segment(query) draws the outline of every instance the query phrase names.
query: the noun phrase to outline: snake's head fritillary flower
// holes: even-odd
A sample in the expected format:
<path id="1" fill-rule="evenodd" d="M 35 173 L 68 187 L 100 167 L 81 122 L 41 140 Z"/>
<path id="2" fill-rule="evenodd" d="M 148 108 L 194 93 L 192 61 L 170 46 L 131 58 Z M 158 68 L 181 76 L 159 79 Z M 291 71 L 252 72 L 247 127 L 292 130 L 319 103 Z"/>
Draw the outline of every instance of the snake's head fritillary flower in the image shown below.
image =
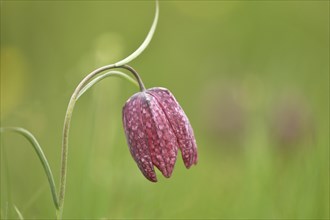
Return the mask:
<path id="1" fill-rule="evenodd" d="M 130 151 L 139 168 L 146 178 L 153 182 L 157 182 L 156 174 L 154 168 L 155 165 L 162 173 L 167 178 L 171 176 L 176 160 L 178 149 L 180 149 L 185 166 L 188 168 L 197 163 L 197 147 L 192 127 L 186 115 L 181 107 L 169 90 L 157 87 L 139 92 L 130 97 L 123 108 L 123 123 L 126 136 Z"/>

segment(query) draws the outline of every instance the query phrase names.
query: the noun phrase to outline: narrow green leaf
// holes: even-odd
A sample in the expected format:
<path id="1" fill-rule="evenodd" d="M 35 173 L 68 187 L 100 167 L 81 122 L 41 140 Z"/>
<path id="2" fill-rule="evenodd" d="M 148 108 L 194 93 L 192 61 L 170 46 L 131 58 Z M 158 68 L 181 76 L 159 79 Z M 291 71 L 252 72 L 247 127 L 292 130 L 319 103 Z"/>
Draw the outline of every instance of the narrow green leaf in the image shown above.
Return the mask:
<path id="1" fill-rule="evenodd" d="M 18 133 L 22 135 L 30 142 L 34 149 L 37 155 L 41 162 L 49 182 L 54 204 L 57 210 L 58 208 L 58 201 L 56 192 L 56 188 L 52 172 L 47 159 L 40 145 L 37 140 L 33 135 L 32 133 L 27 130 L 23 128 L 17 127 L 9 127 L 7 128 L 0 128 L 0 132 L 3 133 L 1 132 L 9 131 Z"/>

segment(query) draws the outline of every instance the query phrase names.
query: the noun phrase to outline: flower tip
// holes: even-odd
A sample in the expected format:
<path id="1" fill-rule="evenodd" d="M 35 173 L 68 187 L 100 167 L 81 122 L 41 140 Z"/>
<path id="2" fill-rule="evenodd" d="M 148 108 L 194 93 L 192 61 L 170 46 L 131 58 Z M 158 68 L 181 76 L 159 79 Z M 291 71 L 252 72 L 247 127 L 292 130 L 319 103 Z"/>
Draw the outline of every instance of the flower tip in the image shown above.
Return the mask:
<path id="1" fill-rule="evenodd" d="M 157 178 L 153 178 L 155 179 L 148 179 L 153 183 L 154 183 L 158 182 Z"/>
<path id="2" fill-rule="evenodd" d="M 172 172 L 173 171 L 169 172 L 165 175 L 165 174 L 162 175 L 166 178 L 170 178 L 172 176 Z"/>
<path id="3" fill-rule="evenodd" d="M 184 164 L 187 169 L 190 169 L 193 165 L 197 165 L 198 161 L 198 158 L 196 154 L 192 161 L 190 160 L 184 160 Z"/>
<path id="4" fill-rule="evenodd" d="M 197 159 L 194 163 L 194 165 L 197 165 L 198 164 L 198 160 Z"/>
<path id="5" fill-rule="evenodd" d="M 151 182 L 155 183 L 158 182 L 156 175 L 144 175 L 146 178 L 147 179 Z"/>
<path id="6" fill-rule="evenodd" d="M 197 152 L 194 159 L 194 165 L 197 165 L 198 161 L 198 157 Z"/>
<path id="7" fill-rule="evenodd" d="M 193 164 L 185 164 L 185 167 L 188 169 L 190 169 Z"/>

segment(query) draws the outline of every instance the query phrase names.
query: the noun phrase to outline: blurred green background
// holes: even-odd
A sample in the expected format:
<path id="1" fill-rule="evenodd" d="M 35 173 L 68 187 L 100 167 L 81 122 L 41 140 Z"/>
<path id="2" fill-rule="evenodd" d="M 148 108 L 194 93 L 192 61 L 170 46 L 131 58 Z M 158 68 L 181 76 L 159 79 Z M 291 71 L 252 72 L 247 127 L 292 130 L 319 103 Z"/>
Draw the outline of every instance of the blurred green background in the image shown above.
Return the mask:
<path id="1" fill-rule="evenodd" d="M 110 78 L 97 85 L 78 102 L 73 116 L 70 138 L 67 189 L 64 213 L 65 218 L 273 218 L 329 218 L 329 1 L 161 1 L 159 23 L 154 37 L 146 51 L 130 64 L 139 72 L 147 87 L 162 86 L 171 90 L 184 109 L 194 127 L 199 153 L 199 164 L 186 171 L 180 154 L 171 179 L 166 179 L 157 171 L 159 182 L 154 184 L 144 178 L 129 153 L 122 127 L 121 110 L 124 103 L 138 89 L 120 78 Z M 154 1 L 1 1 L 1 126 L 20 126 L 28 129 L 38 138 L 51 165 L 57 185 L 59 178 L 61 138 L 64 116 L 69 99 L 75 87 L 84 76 L 98 67 L 118 61 L 133 52 L 145 38 L 154 17 Z M 26 139 L 12 133 L 1 135 L 1 213 L 3 218 L 8 209 L 8 218 L 18 218 L 11 205 L 16 204 L 25 218 L 55 218 L 55 213 L 47 180 L 37 157 Z"/>

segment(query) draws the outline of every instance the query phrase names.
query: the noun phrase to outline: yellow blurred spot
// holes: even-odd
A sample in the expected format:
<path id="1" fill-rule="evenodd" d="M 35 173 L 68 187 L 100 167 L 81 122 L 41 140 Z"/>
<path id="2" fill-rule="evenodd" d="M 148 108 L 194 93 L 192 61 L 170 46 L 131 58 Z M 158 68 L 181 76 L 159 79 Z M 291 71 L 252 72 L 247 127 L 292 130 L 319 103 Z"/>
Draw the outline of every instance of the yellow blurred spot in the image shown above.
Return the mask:
<path id="1" fill-rule="evenodd" d="M 119 34 L 112 32 L 106 32 L 101 35 L 96 39 L 95 44 L 95 52 L 96 64 L 99 65 L 103 65 L 116 62 L 123 58 L 123 56 L 124 42 L 122 38 Z"/>
<path id="2" fill-rule="evenodd" d="M 1 99 L 1 121 L 19 104 L 23 97 L 25 92 L 24 88 L 26 88 L 25 84 L 26 82 L 26 62 L 24 57 L 18 48 L 8 46 L 1 49 Z"/>

